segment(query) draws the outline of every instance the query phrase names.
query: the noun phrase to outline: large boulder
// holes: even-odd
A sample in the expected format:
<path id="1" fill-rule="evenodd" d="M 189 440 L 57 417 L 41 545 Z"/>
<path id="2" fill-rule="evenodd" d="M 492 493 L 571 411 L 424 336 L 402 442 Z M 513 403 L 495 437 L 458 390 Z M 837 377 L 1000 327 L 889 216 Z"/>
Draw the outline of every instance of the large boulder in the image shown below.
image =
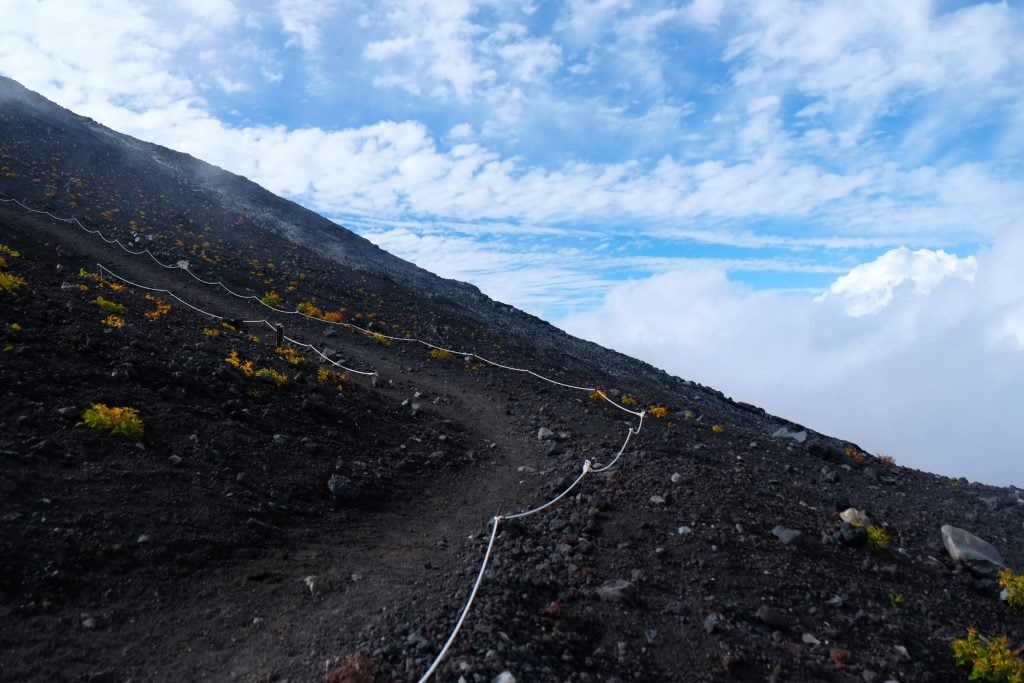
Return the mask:
<path id="1" fill-rule="evenodd" d="M 982 576 L 995 577 L 1005 565 L 1004 560 L 996 548 L 989 543 L 965 530 L 951 525 L 942 525 L 941 530 L 943 543 L 947 551 L 953 560 L 961 564 L 974 573 Z"/>

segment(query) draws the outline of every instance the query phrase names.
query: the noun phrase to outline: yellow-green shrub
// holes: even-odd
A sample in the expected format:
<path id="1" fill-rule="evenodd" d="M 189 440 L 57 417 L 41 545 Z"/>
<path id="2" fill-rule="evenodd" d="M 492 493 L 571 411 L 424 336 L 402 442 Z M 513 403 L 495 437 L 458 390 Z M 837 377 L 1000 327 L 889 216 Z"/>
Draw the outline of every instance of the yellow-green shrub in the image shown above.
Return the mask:
<path id="1" fill-rule="evenodd" d="M 99 296 L 91 302 L 101 309 L 109 313 L 120 315 L 126 311 L 126 307 L 123 305 L 100 296 Z"/>
<path id="2" fill-rule="evenodd" d="M 1005 590 L 1007 605 L 1020 609 L 1024 609 L 1024 575 L 1020 575 L 1014 574 L 1010 569 L 1004 569 L 1000 574 L 998 583 L 999 587 Z"/>
<path id="3" fill-rule="evenodd" d="M 283 303 L 282 297 L 275 291 L 269 291 L 259 300 L 266 305 L 275 308 L 280 308 Z"/>
<path id="4" fill-rule="evenodd" d="M 981 680 L 999 683 L 1024 683 L 1024 662 L 1020 658 L 1021 649 L 1011 649 L 1007 636 L 991 638 L 979 635 L 975 628 L 969 628 L 967 638 L 957 639 L 952 642 L 955 663 L 960 666 L 971 666 L 970 680 Z"/>
<path id="5" fill-rule="evenodd" d="M 448 361 L 452 358 L 452 354 L 448 350 L 437 348 L 435 348 L 430 351 L 430 357 L 435 360 L 440 361 Z"/>
<path id="6" fill-rule="evenodd" d="M 886 548 L 890 543 L 890 537 L 883 527 L 872 525 L 866 529 L 867 537 L 867 542 L 869 547 L 874 550 L 880 550 Z"/>
<path id="7" fill-rule="evenodd" d="M 656 405 L 651 407 L 647 410 L 651 415 L 657 419 L 664 419 L 668 414 L 668 410 L 666 406 L 660 405 Z"/>
<path id="8" fill-rule="evenodd" d="M 0 271 L 0 290 L 7 292 L 12 292 L 26 285 L 26 281 L 22 277 L 4 272 Z"/>
<path id="9" fill-rule="evenodd" d="M 97 402 L 83 413 L 82 418 L 85 425 L 94 429 L 110 431 L 113 435 L 121 435 L 131 438 L 140 438 L 144 433 L 143 423 L 136 408 L 115 406 L 111 407 Z"/>

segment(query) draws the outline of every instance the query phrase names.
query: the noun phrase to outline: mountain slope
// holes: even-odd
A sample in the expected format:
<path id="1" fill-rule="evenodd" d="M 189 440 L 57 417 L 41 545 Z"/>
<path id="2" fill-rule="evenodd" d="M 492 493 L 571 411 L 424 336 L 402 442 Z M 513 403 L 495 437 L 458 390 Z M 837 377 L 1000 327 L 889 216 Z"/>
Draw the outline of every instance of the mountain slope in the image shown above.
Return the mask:
<path id="1" fill-rule="evenodd" d="M 492 517 L 549 501 L 577 477 L 585 459 L 608 463 L 638 420 L 583 391 L 483 362 L 483 358 L 574 386 L 601 386 L 615 401 L 667 408 L 663 420 L 649 415 L 613 470 L 590 475 L 559 504 L 533 517 L 502 522 L 479 597 L 436 679 L 488 681 L 506 670 L 522 680 L 949 680 L 966 676 L 952 661 L 949 642 L 973 625 L 985 634 L 1024 634 L 1023 617 L 999 602 L 995 580 L 962 570 L 941 548 L 940 524 L 964 526 L 997 546 L 1011 567 L 1022 566 L 1020 492 L 954 481 L 884 463 L 850 444 L 803 429 L 641 363 L 563 334 L 545 323 L 388 255 L 357 236 L 240 178 L 178 153 L 122 136 L 63 110 L 8 80 L 0 80 L 0 197 L 70 218 L 170 265 L 186 259 L 193 274 L 246 295 L 279 294 L 287 311 L 306 301 L 370 332 L 278 313 L 123 249 L 70 224 L 0 201 L 0 243 L 8 247 L 5 270 L 27 283 L 0 296 L 4 380 L 0 417 L 0 678 L 7 680 L 275 680 L 374 680 L 414 680 L 430 666 L 462 608 L 482 558 Z M 130 439 L 78 424 L 94 403 L 138 408 L 146 432 Z M 271 327 L 223 322 L 264 318 L 348 368 L 379 373 L 373 380 L 324 363 L 309 348 L 277 353 Z M 865 509 L 892 541 L 874 550 L 837 516 L 849 506 Z M 416 342 L 388 341 L 373 334 L 420 339 L 480 355 L 445 357 Z M 803 532 L 784 543 L 772 531 L 780 526 Z M 99 297 L 125 307 L 118 315 L 96 305 Z"/>

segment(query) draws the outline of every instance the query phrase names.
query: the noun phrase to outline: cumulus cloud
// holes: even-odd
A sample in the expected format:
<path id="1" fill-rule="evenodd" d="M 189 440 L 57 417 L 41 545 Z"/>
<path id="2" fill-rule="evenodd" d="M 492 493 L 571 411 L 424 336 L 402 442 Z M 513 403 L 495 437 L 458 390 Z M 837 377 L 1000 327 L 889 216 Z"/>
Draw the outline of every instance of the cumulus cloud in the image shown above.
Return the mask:
<path id="1" fill-rule="evenodd" d="M 972 256 L 958 258 L 941 250 L 935 251 L 923 249 L 912 252 L 904 246 L 884 254 L 872 262 L 860 265 L 836 280 L 825 293 L 815 300 L 820 302 L 830 297 L 841 299 L 846 311 L 851 316 L 858 317 L 878 312 L 892 302 L 896 289 L 905 283 L 912 283 L 914 292 L 919 295 L 927 295 L 948 277 L 958 277 L 972 283 L 977 270 L 977 260 Z"/>
<path id="2" fill-rule="evenodd" d="M 893 250 L 837 279 L 833 287 L 841 292 L 853 289 L 872 305 L 870 312 L 854 307 L 852 316 L 847 298 L 833 293 L 814 302 L 810 297 L 754 290 L 731 281 L 721 269 L 696 267 L 627 283 L 609 291 L 598 309 L 564 319 L 561 324 L 570 332 L 647 360 L 675 374 L 707 384 L 817 430 L 854 441 L 872 452 L 891 454 L 901 464 L 933 472 L 995 483 L 1024 485 L 1024 464 L 1019 443 L 1011 431 L 1019 412 L 1019 388 L 1024 380 L 1024 327 L 1024 281 L 1009 274 L 1024 257 L 1024 239 L 1007 233 L 991 248 L 961 259 L 937 252 Z"/>

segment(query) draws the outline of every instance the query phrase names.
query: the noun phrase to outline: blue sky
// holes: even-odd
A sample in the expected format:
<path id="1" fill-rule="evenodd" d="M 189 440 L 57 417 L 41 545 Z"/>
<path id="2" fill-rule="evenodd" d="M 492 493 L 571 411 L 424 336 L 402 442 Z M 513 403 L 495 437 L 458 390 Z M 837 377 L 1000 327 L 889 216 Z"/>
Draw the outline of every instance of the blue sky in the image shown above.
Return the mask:
<path id="1" fill-rule="evenodd" d="M 353 229 L 391 251 L 440 274 L 473 282 L 489 294 L 587 337 L 811 426 L 923 469 L 1024 486 L 1024 455 L 1005 429 L 1015 423 L 1024 372 L 1024 249 L 1024 8 L 1018 3 L 757 0 L 502 2 L 459 0 L 380 2 L 308 0 L 30 3 L 0 0 L 0 72 L 76 111 L 121 131 L 181 150 L 250 178 Z"/>

